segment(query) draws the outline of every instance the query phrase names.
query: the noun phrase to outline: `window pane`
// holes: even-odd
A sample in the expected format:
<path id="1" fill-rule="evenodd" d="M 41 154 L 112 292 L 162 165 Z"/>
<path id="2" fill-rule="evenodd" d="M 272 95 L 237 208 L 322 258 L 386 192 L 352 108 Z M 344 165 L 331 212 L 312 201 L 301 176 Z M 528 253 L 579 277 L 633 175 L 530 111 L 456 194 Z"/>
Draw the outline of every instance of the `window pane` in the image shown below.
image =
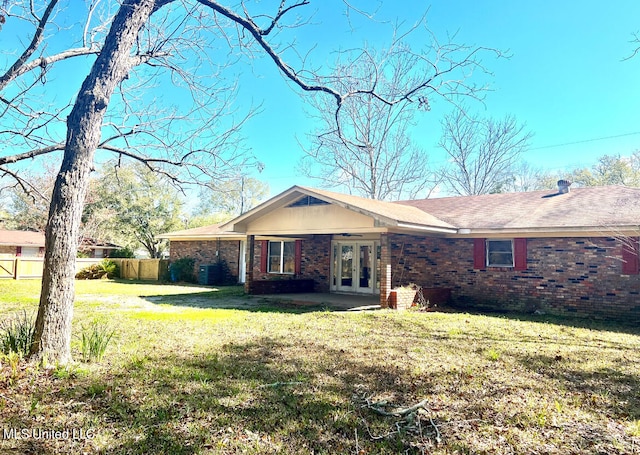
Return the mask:
<path id="1" fill-rule="evenodd" d="M 492 266 L 513 267 L 513 244 L 511 240 L 487 240 L 487 265 Z"/>
<path id="2" fill-rule="evenodd" d="M 506 252 L 510 253 L 512 250 L 512 242 L 509 240 L 498 240 L 496 241 L 489 241 L 490 251 L 495 252 Z"/>
<path id="3" fill-rule="evenodd" d="M 268 272 L 273 273 L 280 273 L 281 249 L 282 242 L 273 242 L 269 241 L 269 257 Z"/>
<path id="4" fill-rule="evenodd" d="M 341 245 L 341 275 L 340 284 L 341 286 L 350 287 L 353 285 L 353 269 L 352 271 L 353 263 L 353 245 Z"/>
<path id="5" fill-rule="evenodd" d="M 371 270 L 371 250 L 370 246 L 366 245 L 360 245 L 359 264 L 359 287 L 364 288 L 370 288 L 372 275 Z"/>
<path id="6" fill-rule="evenodd" d="M 284 250 L 283 261 L 284 261 L 283 270 L 284 273 L 295 273 L 295 241 L 290 241 L 288 242 L 283 242 L 284 246 Z"/>

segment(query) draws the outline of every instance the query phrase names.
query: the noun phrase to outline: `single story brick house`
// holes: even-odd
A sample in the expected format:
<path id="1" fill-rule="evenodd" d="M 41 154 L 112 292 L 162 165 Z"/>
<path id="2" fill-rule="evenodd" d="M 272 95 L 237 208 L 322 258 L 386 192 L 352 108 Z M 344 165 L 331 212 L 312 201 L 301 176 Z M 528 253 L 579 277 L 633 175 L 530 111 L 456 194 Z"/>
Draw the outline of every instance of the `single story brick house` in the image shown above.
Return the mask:
<path id="1" fill-rule="evenodd" d="M 307 291 L 379 295 L 380 305 L 386 306 L 393 287 L 412 283 L 434 290 L 446 290 L 454 303 L 470 308 L 478 307 L 624 319 L 640 319 L 640 286 L 638 237 L 640 233 L 640 189 L 620 186 L 594 187 L 569 189 L 570 182 L 560 181 L 558 190 L 389 202 L 378 201 L 314 188 L 295 186 L 225 224 L 165 234 L 170 241 L 171 258 L 194 257 L 197 265 L 225 259 L 238 282 L 243 282 L 248 293 Z"/>
<path id="2" fill-rule="evenodd" d="M 0 256 L 13 256 L 40 257 L 44 256 L 44 234 L 39 232 L 11 230 L 0 230 Z"/>
<path id="3" fill-rule="evenodd" d="M 23 257 L 43 257 L 45 249 L 45 236 L 43 232 L 15 230 L 0 230 L 0 257 L 14 256 Z M 98 258 L 107 257 L 110 251 L 120 248 L 119 246 L 114 244 L 87 239 L 83 239 L 81 243 L 80 250 L 84 253 L 93 258 Z"/>

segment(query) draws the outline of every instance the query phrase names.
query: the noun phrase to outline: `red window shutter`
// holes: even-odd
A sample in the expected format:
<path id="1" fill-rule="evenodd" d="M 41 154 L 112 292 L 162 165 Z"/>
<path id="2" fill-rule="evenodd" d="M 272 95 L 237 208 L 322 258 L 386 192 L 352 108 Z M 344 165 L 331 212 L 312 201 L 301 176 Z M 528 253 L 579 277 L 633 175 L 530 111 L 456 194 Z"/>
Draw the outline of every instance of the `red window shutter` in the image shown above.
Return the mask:
<path id="1" fill-rule="evenodd" d="M 639 245 L 639 238 L 635 237 L 629 237 L 623 241 L 622 254 L 622 274 L 632 275 L 639 274 L 640 270 Z"/>
<path id="2" fill-rule="evenodd" d="M 486 268 L 486 243 L 484 239 L 475 238 L 474 241 L 474 269 L 482 269 Z"/>
<path id="3" fill-rule="evenodd" d="M 16 249 L 16 256 L 21 256 L 22 252 L 22 248 L 21 246 L 17 246 Z"/>
<path id="4" fill-rule="evenodd" d="M 296 276 L 301 274 L 301 270 L 302 248 L 302 240 L 296 240 L 295 243 L 295 272 Z"/>
<path id="5" fill-rule="evenodd" d="M 527 270 L 527 240 L 524 238 L 515 238 L 514 241 L 514 270 Z"/>
<path id="6" fill-rule="evenodd" d="M 260 272 L 263 273 L 267 273 L 268 253 L 268 241 L 266 240 L 262 240 L 261 243 L 261 249 L 260 268 Z"/>

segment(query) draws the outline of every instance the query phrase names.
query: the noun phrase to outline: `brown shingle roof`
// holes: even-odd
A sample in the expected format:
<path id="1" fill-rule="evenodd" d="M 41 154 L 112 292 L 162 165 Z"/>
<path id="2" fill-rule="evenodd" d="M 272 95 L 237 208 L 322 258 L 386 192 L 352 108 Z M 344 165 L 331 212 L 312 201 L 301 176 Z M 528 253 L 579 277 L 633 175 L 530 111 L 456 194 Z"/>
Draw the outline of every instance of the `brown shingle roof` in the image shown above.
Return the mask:
<path id="1" fill-rule="evenodd" d="M 8 230 L 0 230 L 0 245 L 21 246 L 33 246 L 44 247 L 45 243 L 45 237 L 43 233 L 30 231 Z"/>
<path id="2" fill-rule="evenodd" d="M 32 246 L 45 247 L 45 234 L 40 232 L 15 230 L 0 230 L 0 245 L 19 246 Z M 80 246 L 83 248 L 92 248 L 96 247 L 100 248 L 113 249 L 119 248 L 119 246 L 108 242 L 97 241 L 93 239 L 83 238 Z"/>
<path id="3" fill-rule="evenodd" d="M 620 186 L 573 188 L 569 193 L 559 194 L 555 191 L 541 191 L 440 198 L 398 202 L 398 204 L 415 207 L 460 228 L 491 229 L 592 228 L 599 229 L 612 226 L 631 226 L 640 224 L 640 188 L 632 188 Z"/>

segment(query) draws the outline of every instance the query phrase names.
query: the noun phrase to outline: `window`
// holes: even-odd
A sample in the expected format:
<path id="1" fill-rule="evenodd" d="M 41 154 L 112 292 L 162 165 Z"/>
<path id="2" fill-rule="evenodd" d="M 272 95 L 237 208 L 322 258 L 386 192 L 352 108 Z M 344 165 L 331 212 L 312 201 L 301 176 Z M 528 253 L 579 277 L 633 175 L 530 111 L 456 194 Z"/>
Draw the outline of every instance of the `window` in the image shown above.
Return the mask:
<path id="1" fill-rule="evenodd" d="M 491 240 L 489 238 L 486 242 L 487 254 L 487 267 L 514 267 L 513 254 L 513 242 L 510 240 Z"/>
<path id="2" fill-rule="evenodd" d="M 269 241 L 268 266 L 268 273 L 274 273 L 295 274 L 295 266 L 296 250 L 295 241 Z"/>
<path id="3" fill-rule="evenodd" d="M 473 259 L 474 269 L 484 269 L 488 267 L 509 267 L 516 271 L 522 271 L 527 270 L 527 238 L 503 239 L 489 239 L 475 238 L 473 245 Z"/>

